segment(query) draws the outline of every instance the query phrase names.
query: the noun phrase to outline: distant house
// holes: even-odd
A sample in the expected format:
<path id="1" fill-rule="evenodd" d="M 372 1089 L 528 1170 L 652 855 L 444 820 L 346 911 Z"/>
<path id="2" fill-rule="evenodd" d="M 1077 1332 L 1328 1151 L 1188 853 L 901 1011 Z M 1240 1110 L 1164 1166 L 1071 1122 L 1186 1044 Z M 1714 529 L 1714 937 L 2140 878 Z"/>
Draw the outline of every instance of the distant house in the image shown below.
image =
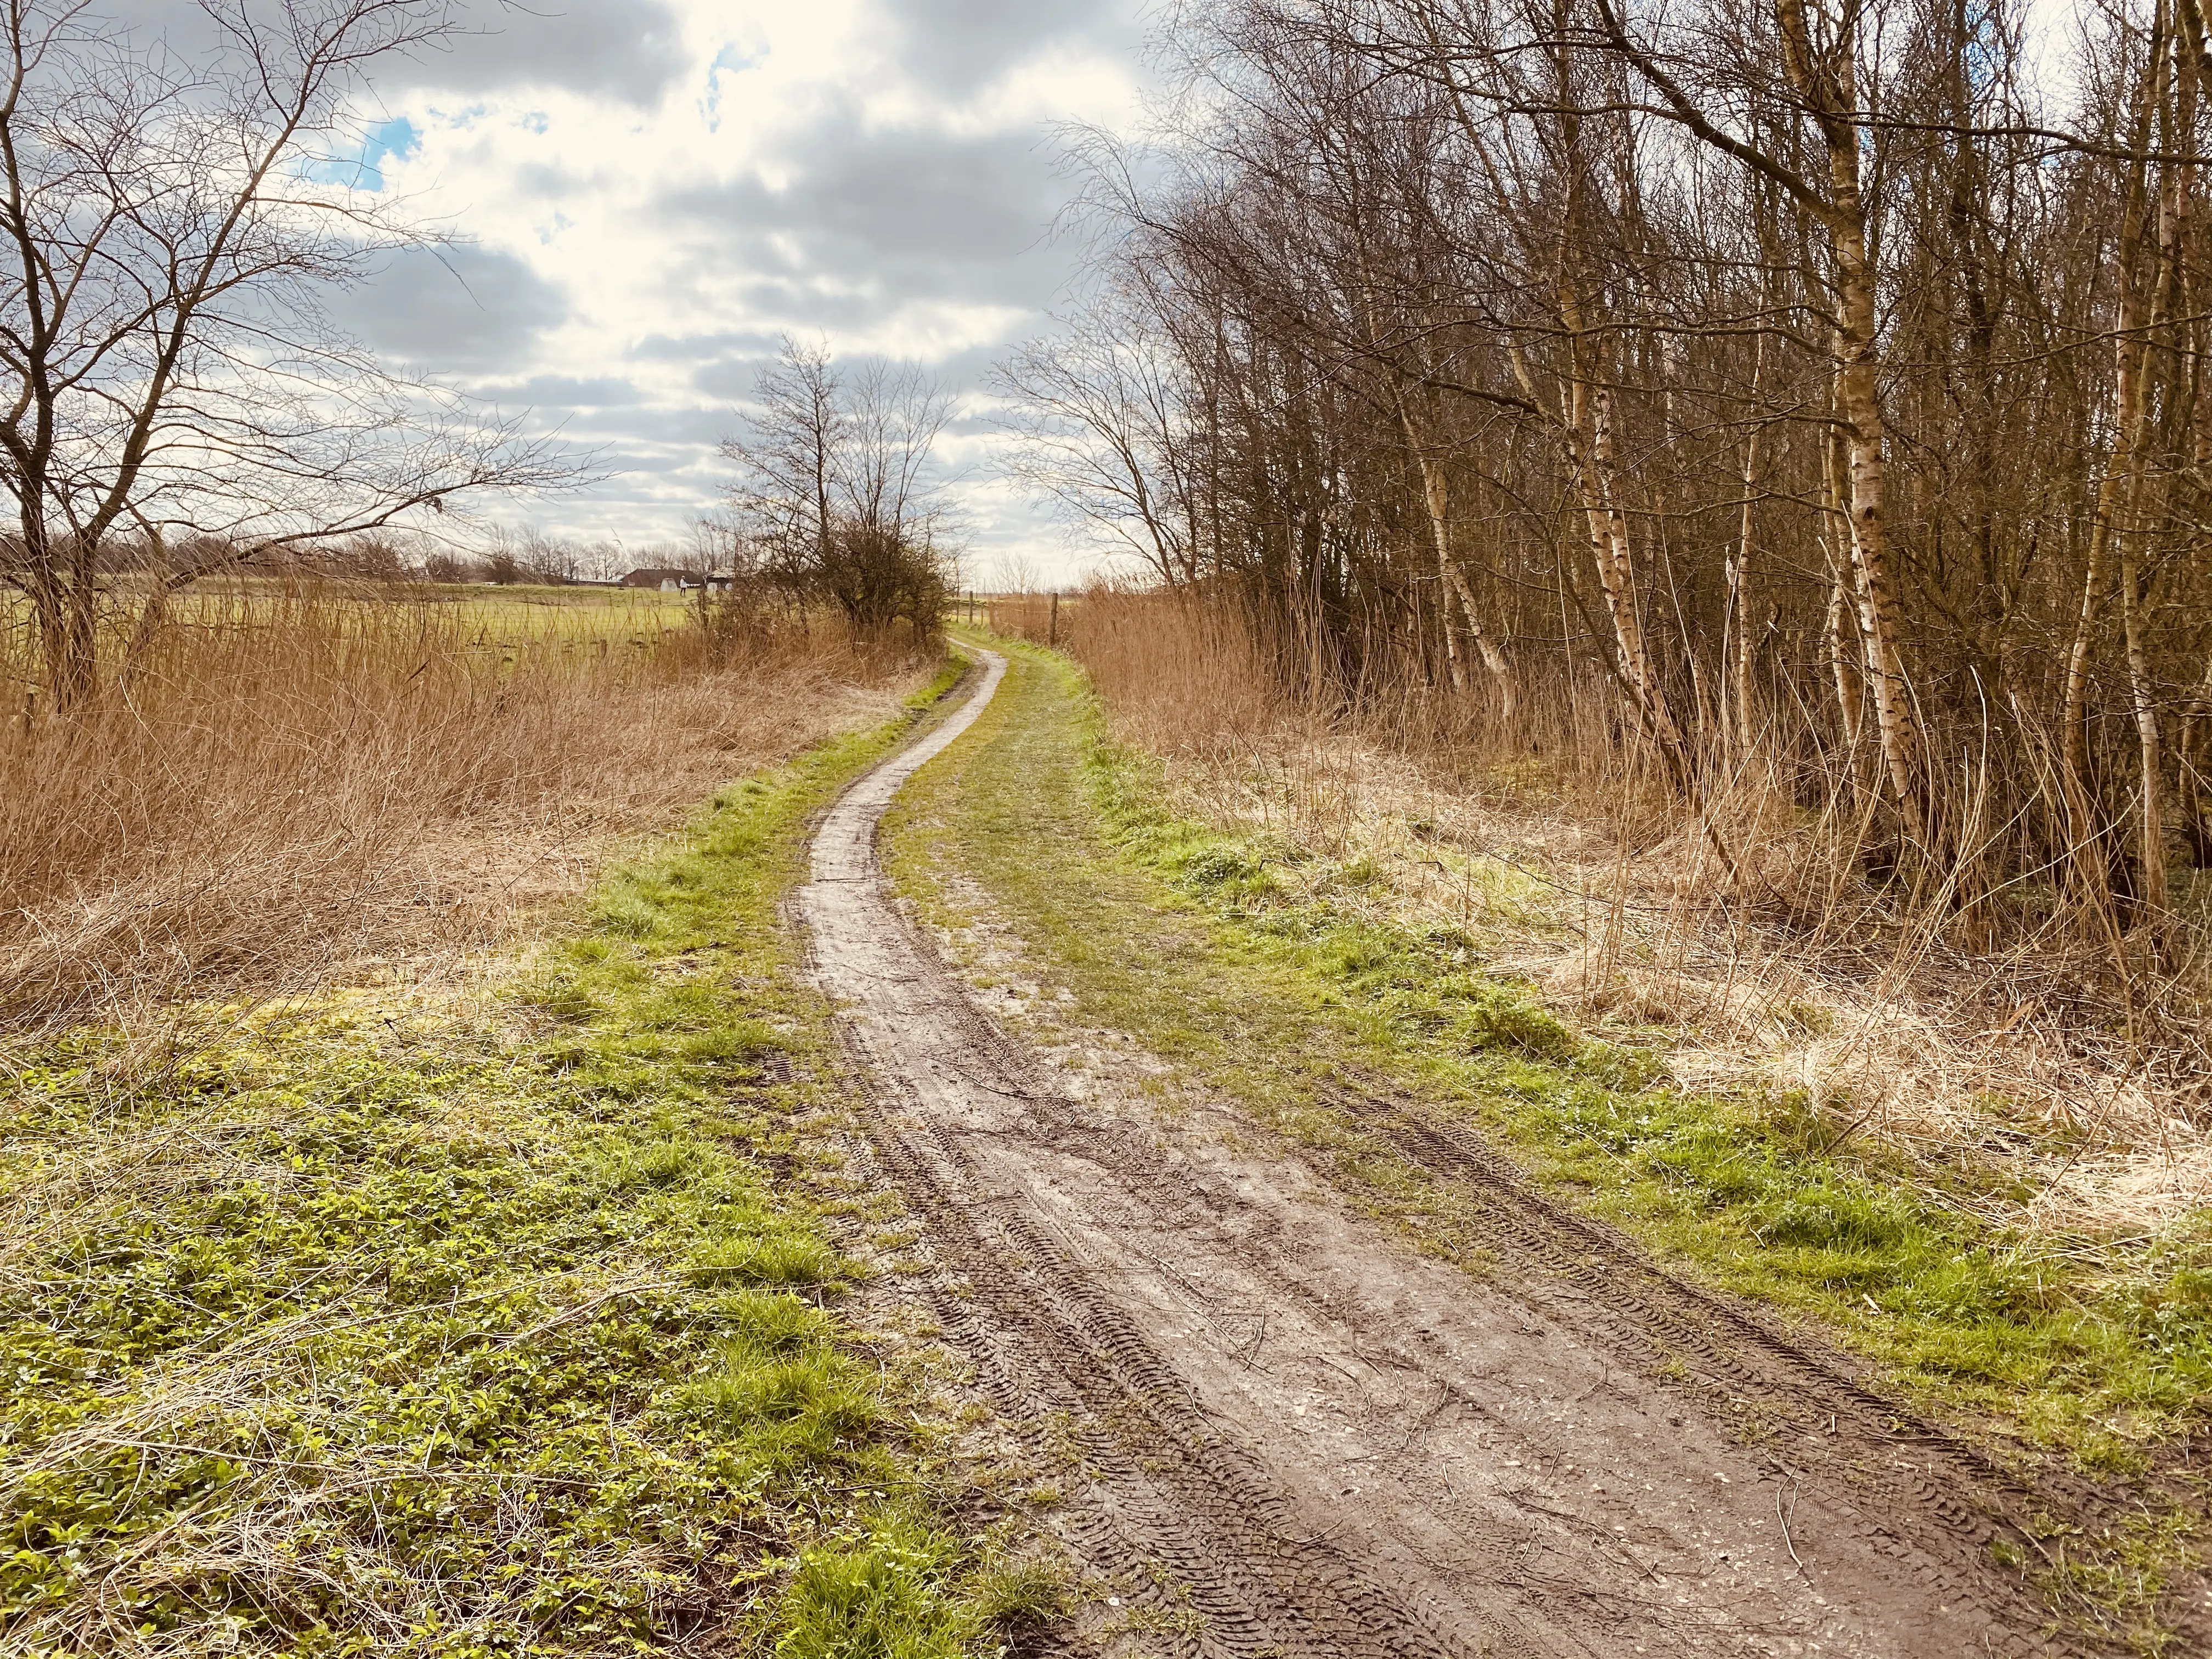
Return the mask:
<path id="1" fill-rule="evenodd" d="M 691 591 L 704 586 L 711 592 L 725 592 L 730 587 L 731 579 L 726 575 L 702 575 L 698 573 L 665 568 L 641 568 L 631 571 L 621 579 L 620 586 L 627 588 L 653 589 L 666 592 Z"/>

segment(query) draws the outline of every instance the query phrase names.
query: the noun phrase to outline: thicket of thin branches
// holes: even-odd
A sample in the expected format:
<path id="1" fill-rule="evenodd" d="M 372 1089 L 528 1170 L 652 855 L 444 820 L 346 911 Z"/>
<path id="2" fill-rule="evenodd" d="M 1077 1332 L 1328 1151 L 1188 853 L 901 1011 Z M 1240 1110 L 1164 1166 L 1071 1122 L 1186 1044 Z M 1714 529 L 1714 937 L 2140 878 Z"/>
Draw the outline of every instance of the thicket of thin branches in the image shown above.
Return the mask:
<path id="1" fill-rule="evenodd" d="M 450 41 L 464 26 L 453 0 L 201 0 L 168 21 L 188 46 L 82 0 L 21 0 L 0 12 L 0 588 L 22 594 L 37 637 L 45 693 L 61 708 L 94 695 L 107 615 L 125 600 L 137 607 L 142 641 L 159 631 L 167 599 L 202 577 L 429 523 L 491 491 L 562 489 L 577 480 L 580 457 L 447 385 L 384 362 L 335 322 L 331 301 L 371 277 L 381 256 L 441 240 L 401 204 L 333 159 L 357 138 L 372 71 Z M 121 556 L 142 574 L 126 588 L 109 580 Z"/>
<path id="2" fill-rule="evenodd" d="M 916 641 L 934 641 L 951 598 L 957 558 L 948 541 L 944 483 L 935 468 L 935 445 L 951 414 L 945 391 L 915 370 L 878 362 L 842 372 L 826 349 L 785 337 L 778 358 L 762 371 L 743 429 L 723 440 L 722 453 L 736 469 L 729 490 L 731 513 L 701 525 L 703 568 L 728 573 L 732 596 L 757 604 L 819 602 L 836 605 L 857 637 L 879 639 L 898 624 Z"/>
<path id="3" fill-rule="evenodd" d="M 1099 241 L 1091 278 L 1064 331 L 1006 366 L 1033 480 L 1193 602 L 1234 608 L 1284 689 L 1311 706 L 1405 710 L 1407 731 L 1481 732 L 1494 747 L 1633 774 L 1697 822 L 1715 885 L 1791 918 L 1832 916 L 1838 881 L 1990 949 L 2063 937 L 2137 992 L 2186 980 L 2195 869 L 2210 864 L 2212 401 L 2212 253 L 2203 234 L 2211 62 L 2202 0 L 2104 0 L 2057 32 L 2010 0 L 1224 0 L 1177 14 L 1179 95 L 1146 147 L 1081 142 Z M 1765 848 L 1816 821 L 1823 866 L 1779 882 Z"/>

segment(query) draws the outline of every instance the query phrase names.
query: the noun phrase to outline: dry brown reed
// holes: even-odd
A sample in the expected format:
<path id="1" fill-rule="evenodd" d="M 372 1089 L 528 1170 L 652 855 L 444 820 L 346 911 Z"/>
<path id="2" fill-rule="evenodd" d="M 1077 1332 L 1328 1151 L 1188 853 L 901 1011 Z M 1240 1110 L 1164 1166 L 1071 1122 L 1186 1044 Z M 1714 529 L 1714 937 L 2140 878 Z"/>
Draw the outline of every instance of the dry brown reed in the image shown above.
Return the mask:
<path id="1" fill-rule="evenodd" d="M 0 1022 L 21 1029 L 140 1008 L 166 999 L 273 989 L 365 957 L 488 939 L 520 910 L 576 887 L 611 838 L 653 824 L 716 786 L 878 710 L 892 711 L 915 665 L 848 645 L 842 630 L 795 618 L 724 652 L 673 607 L 601 615 L 549 629 L 510 599 L 318 586 L 239 588 L 192 595 L 169 625 L 128 659 L 118 638 L 96 696 L 63 714 L 39 709 L 17 692 L 0 734 Z M 28 664 L 0 660 L 0 684 L 24 675 Z"/>
<path id="2" fill-rule="evenodd" d="M 2026 913 L 2035 895 L 1985 895 L 1981 907 L 1867 876 L 1865 827 L 1841 810 L 1807 810 L 1775 765 L 1725 770 L 1697 808 L 1640 767 L 1600 714 L 1604 700 L 1562 685 L 1526 691 L 1510 718 L 1418 686 L 1376 685 L 1328 703 L 1285 692 L 1281 660 L 1298 642 L 1261 638 L 1233 603 L 1099 587 L 1063 614 L 1063 642 L 1092 676 L 1117 737 L 1163 757 L 1179 805 L 1216 823 L 1275 836 L 1312 858 L 1299 868 L 1336 903 L 1466 930 L 1487 962 L 1608 1036 L 1661 1048 L 1676 1078 L 1691 1085 L 1799 1091 L 1846 1138 L 1862 1134 L 1922 1156 L 1998 1156 L 2031 1193 L 2004 1219 L 2153 1228 L 2212 1198 L 2212 1103 L 2206 1101 L 2202 927 L 2182 930 L 2194 948 L 2161 969 L 2115 953 L 2046 902 L 2042 921 Z M 1333 879 L 1352 862 L 1367 866 L 1355 884 Z M 2014 907 L 1994 927 L 1986 906 Z"/>
<path id="3" fill-rule="evenodd" d="M 990 596 L 983 604 L 985 626 L 1001 637 L 1018 639 L 1051 647 L 1060 643 L 1060 606 L 1067 601 L 1051 592 L 1018 592 Z"/>

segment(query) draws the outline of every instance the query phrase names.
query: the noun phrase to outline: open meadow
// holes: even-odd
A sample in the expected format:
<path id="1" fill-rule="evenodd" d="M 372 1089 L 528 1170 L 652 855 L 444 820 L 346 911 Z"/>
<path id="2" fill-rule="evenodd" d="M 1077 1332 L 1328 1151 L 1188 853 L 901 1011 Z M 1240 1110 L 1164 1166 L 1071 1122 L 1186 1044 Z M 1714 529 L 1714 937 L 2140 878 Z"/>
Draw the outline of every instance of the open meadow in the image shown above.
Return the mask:
<path id="1" fill-rule="evenodd" d="M 992 1619 L 1049 1605 L 1054 1583 L 944 1527 L 927 1351 L 837 1311 L 882 1204 L 853 1190 L 824 1005 L 803 989 L 780 915 L 805 814 L 902 732 L 938 659 L 909 646 L 855 648 L 830 616 L 717 638 L 674 595 L 252 584 L 182 595 L 149 647 L 113 641 L 103 693 L 59 716 L 33 702 L 0 738 L 0 1346 L 12 1382 L 0 1411 L 0 1648 L 9 1652 L 605 1652 L 667 1639 L 756 1643 L 827 1659 L 886 1632 L 915 1654 L 967 1653 Z"/>
<path id="2" fill-rule="evenodd" d="M 10 0 L 0 29 L 0 1659 L 2184 1659 L 2212 1642 L 2212 0 L 1070 0 L 735 6 L 720 0 Z"/>
<path id="3" fill-rule="evenodd" d="M 110 641 L 111 692 L 60 719 L 33 696 L 25 629 L 7 635 L 0 683 L 16 686 L 0 755 L 0 1003 L 15 1021 L 73 1018 L 179 994 L 270 989 L 375 954 L 489 941 L 507 919 L 576 890 L 615 837 L 657 826 L 720 783 L 896 704 L 902 666 L 851 650 L 836 628 L 788 629 L 720 660 L 680 595 L 617 590 L 376 587 L 254 582 L 188 591 L 150 641 Z"/>

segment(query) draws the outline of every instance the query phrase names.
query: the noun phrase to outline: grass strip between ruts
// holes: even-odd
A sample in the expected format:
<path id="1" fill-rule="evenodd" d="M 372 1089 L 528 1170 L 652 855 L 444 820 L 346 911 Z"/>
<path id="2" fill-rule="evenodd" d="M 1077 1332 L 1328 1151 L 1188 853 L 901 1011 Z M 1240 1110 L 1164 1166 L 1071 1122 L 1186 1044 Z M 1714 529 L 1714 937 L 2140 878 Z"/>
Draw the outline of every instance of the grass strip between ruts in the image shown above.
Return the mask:
<path id="1" fill-rule="evenodd" d="M 1486 1265 L 1455 1183 L 1413 1169 L 1325 1097 L 1330 1082 L 1381 1077 L 1478 1127 L 1554 1194 L 1622 1227 L 1705 1281 L 1820 1324 L 1872 1360 L 1909 1398 L 2112 1474 L 2158 1474 L 2159 1498 L 2119 1533 L 2084 1539 L 2052 1516 L 2050 1543 L 2066 1568 L 2046 1588 L 2081 1621 L 2153 1650 L 2165 1641 L 2161 1584 L 2199 1553 L 2206 1494 L 2183 1453 L 2212 1394 L 2212 1230 L 2193 1225 L 2139 1248 L 2120 1272 L 2061 1240 L 2029 1241 L 1981 1224 L 1864 1145 L 1835 1146 L 1836 1125 L 1795 1096 L 1716 1097 L 1670 1087 L 1650 1055 L 1579 1036 L 1515 985 L 1485 975 L 1474 941 L 1450 928 L 1423 933 L 1353 915 L 1309 866 L 1290 884 L 1291 848 L 1194 821 L 1168 810 L 1157 763 L 1113 744 L 1080 673 L 1055 654 L 994 640 L 1013 660 L 997 703 L 962 741 L 917 775 L 885 824 L 893 878 L 956 937 L 979 921 L 1012 930 L 1025 975 L 1060 994 L 1032 1000 L 1039 1020 L 1123 1032 L 1183 1076 L 1223 1091 L 1308 1150 L 1359 1203 L 1404 1226 L 1421 1247 L 1481 1272 Z M 988 897 L 989 917 L 975 915 L 946 872 L 965 875 Z M 1340 890 L 1372 878 L 1347 866 Z"/>
<path id="2" fill-rule="evenodd" d="M 475 1000 L 349 991 L 251 1012 L 154 1072 L 118 1065 L 118 1035 L 91 1029 L 8 1055 L 0 1161 L 0 1363 L 9 1379 L 0 1431 L 0 1649 L 13 1651 L 608 1655 L 711 1637 L 726 1650 L 915 1659 L 997 1650 L 993 1620 L 1033 1600 L 1024 1571 L 949 1519 L 958 1485 L 939 1465 L 919 1382 L 838 1316 L 839 1293 L 858 1270 L 834 1245 L 824 1212 L 890 1205 L 838 1180 L 830 1010 L 796 978 L 797 949 L 778 912 L 802 870 L 808 816 L 903 733 L 902 722 L 830 741 L 785 767 L 725 788 L 687 830 L 601 878 L 574 928 L 502 969 Z"/>

